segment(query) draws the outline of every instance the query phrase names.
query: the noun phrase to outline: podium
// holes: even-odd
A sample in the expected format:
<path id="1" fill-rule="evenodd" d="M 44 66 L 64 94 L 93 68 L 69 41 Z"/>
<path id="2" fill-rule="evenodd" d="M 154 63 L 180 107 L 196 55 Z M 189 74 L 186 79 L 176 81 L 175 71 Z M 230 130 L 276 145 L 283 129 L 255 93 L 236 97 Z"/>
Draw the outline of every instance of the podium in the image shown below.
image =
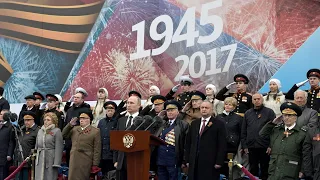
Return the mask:
<path id="1" fill-rule="evenodd" d="M 121 151 L 126 153 L 127 163 L 127 174 L 128 180 L 149 180 L 150 155 L 150 145 L 158 146 L 167 144 L 159 138 L 154 136 L 148 131 L 110 131 L 110 146 L 112 150 L 116 150 Z"/>

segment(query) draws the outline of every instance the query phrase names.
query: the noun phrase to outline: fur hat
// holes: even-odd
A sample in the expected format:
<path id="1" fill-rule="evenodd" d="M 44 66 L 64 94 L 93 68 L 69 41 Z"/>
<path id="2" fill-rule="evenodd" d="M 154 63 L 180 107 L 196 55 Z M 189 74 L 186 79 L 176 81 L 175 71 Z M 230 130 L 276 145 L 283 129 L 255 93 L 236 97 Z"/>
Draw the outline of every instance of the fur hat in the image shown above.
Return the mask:
<path id="1" fill-rule="evenodd" d="M 278 87 L 279 90 L 281 88 L 281 84 L 280 80 L 276 79 L 270 79 L 269 84 L 272 82 L 276 83 Z"/>
<path id="2" fill-rule="evenodd" d="M 205 89 L 209 88 L 213 89 L 215 95 L 216 93 L 217 95 L 217 90 L 216 86 L 212 84 L 208 84 L 205 88 Z"/>
<path id="3" fill-rule="evenodd" d="M 108 98 L 108 90 L 105 88 L 99 88 L 98 93 L 97 91 L 97 96 L 101 90 L 102 91 L 105 93 L 106 97 L 107 100 Z"/>

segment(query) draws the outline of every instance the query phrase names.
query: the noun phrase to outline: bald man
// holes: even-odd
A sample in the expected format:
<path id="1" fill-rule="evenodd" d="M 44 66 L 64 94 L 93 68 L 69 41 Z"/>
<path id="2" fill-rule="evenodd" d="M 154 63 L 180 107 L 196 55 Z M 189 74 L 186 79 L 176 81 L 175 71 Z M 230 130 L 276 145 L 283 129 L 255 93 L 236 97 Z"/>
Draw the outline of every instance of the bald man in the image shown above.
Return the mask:
<path id="1" fill-rule="evenodd" d="M 244 118 L 242 125 L 241 136 L 241 140 L 242 148 L 243 152 L 249 155 L 250 171 L 254 176 L 260 177 L 260 179 L 265 180 L 268 178 L 268 170 L 269 156 L 266 152 L 270 142 L 270 139 L 267 137 L 260 137 L 259 132 L 263 127 L 268 122 L 273 120 L 276 116 L 273 110 L 264 106 L 263 105 L 263 95 L 257 93 L 252 96 L 252 102 L 254 107 L 250 109 L 245 113 Z M 259 166 L 261 172 L 259 174 Z"/>

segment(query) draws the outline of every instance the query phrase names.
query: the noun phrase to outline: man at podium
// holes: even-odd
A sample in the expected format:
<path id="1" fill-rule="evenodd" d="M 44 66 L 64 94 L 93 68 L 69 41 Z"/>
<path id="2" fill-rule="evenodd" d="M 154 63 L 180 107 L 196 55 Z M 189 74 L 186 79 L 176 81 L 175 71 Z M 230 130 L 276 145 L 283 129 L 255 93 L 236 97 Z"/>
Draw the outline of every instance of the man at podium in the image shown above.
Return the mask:
<path id="1" fill-rule="evenodd" d="M 122 117 L 119 119 L 118 120 L 117 130 L 125 130 L 131 126 L 134 122 L 134 118 L 138 116 L 139 115 L 139 111 L 141 104 L 141 99 L 137 96 L 130 96 L 127 101 L 126 103 L 127 109 L 127 116 Z M 114 154 L 113 159 L 114 165 L 117 170 L 117 180 L 127 180 L 127 163 L 125 153 L 120 151 L 114 151 Z"/>
<path id="2" fill-rule="evenodd" d="M 158 149 L 157 166 L 158 164 L 158 180 L 178 180 L 178 168 L 180 168 L 183 162 L 184 152 L 185 139 L 189 128 L 189 124 L 185 121 L 178 118 L 179 112 L 182 108 L 179 102 L 174 100 L 170 100 L 165 102 L 165 106 L 166 112 L 168 119 L 167 123 L 160 136 L 161 139 L 165 141 L 168 145 L 160 145 Z"/>

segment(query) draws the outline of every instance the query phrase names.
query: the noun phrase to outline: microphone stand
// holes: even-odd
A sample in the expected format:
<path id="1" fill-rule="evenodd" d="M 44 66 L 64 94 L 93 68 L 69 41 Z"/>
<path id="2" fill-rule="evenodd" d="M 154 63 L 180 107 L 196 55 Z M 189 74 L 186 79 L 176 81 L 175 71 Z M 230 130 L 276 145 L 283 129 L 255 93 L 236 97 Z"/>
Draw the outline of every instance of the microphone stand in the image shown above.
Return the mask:
<path id="1" fill-rule="evenodd" d="M 18 142 L 18 150 L 21 156 L 22 160 L 24 160 L 23 151 L 21 144 L 19 140 L 18 132 L 16 131 L 18 131 L 16 126 L 14 125 L 12 125 L 14 129 L 15 133 L 15 137 L 17 142 Z M 22 137 L 23 135 L 23 134 L 19 125 L 18 123 L 17 125 L 20 130 Z M 11 121 L 11 118 L 8 119 Z"/>

